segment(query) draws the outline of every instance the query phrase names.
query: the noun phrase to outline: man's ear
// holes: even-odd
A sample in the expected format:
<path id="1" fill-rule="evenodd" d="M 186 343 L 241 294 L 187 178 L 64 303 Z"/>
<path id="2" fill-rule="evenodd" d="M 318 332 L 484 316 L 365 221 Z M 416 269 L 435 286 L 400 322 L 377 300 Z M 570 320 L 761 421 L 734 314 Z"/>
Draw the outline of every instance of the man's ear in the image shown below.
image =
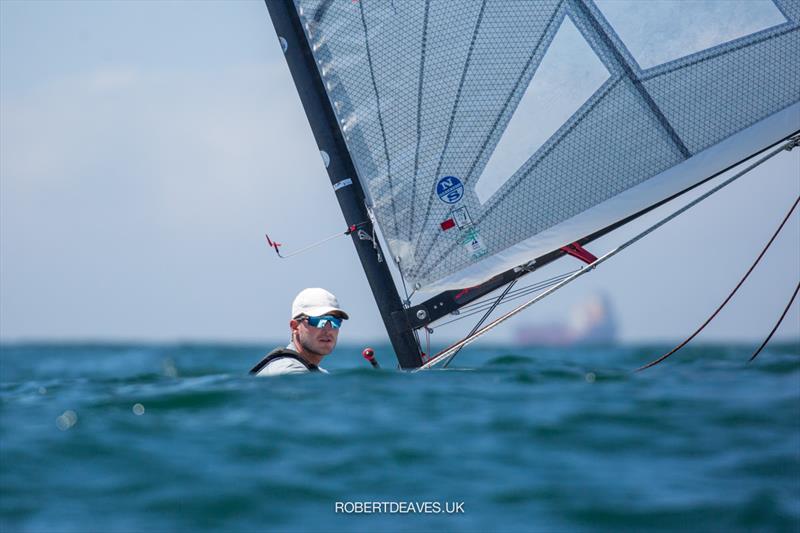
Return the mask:
<path id="1" fill-rule="evenodd" d="M 300 322 L 294 319 L 291 319 L 289 322 L 290 329 L 293 331 L 296 330 L 299 325 Z"/>

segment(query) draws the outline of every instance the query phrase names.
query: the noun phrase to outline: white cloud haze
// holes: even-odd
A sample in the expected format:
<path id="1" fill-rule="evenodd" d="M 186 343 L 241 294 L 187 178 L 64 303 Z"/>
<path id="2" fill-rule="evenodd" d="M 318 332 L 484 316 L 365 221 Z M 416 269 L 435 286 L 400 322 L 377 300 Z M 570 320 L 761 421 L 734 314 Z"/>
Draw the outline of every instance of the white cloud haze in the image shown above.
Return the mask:
<path id="1" fill-rule="evenodd" d="M 63 339 L 228 340 L 281 339 L 285 335 L 289 304 L 297 291 L 306 286 L 324 286 L 335 292 L 351 314 L 346 340 L 383 339 L 382 325 L 351 244 L 344 237 L 296 259 L 280 260 L 264 245 L 264 231 L 296 248 L 343 229 L 344 223 L 262 2 L 177 3 L 5 2 L 0 3 L 0 314 L 0 334 L 4 340 L 51 338 Z M 585 294 L 604 289 L 612 295 L 622 319 L 624 339 L 678 338 L 688 333 L 710 313 L 742 275 L 799 191 L 800 155 L 796 152 L 779 158 L 660 231 L 641 244 L 514 321 L 493 339 L 506 339 L 516 324 L 561 316 Z M 798 215 L 748 285 L 709 331 L 708 338 L 757 339 L 766 334 L 784 306 L 800 272 Z M 800 334 L 797 304 L 782 330 L 783 336 Z M 622 240 L 631 228 L 591 246 L 597 254 Z"/>

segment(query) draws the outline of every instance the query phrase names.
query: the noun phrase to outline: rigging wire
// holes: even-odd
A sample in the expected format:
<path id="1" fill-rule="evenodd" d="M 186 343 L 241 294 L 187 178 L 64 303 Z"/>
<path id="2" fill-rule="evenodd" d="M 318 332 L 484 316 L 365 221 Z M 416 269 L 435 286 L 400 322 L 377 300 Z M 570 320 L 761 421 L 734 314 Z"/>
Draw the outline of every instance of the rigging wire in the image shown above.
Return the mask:
<path id="1" fill-rule="evenodd" d="M 397 266 L 400 276 L 402 282 L 403 290 L 405 295 L 405 299 L 402 303 L 404 308 L 407 309 L 411 306 L 411 298 L 415 291 L 414 291 L 409 295 L 404 277 L 400 263 L 400 259 L 398 256 L 397 261 Z M 412 332 L 418 348 L 418 351 L 426 354 L 430 354 L 429 343 L 429 333 L 428 336 L 428 352 L 422 352 L 422 346 L 420 336 L 417 329 L 413 329 Z"/>
<path id="2" fill-rule="evenodd" d="M 752 362 L 764 348 L 770 340 L 778 328 L 788 312 L 792 305 L 800 289 L 800 282 L 799 282 L 788 304 L 784 310 L 781 316 L 767 337 L 759 347 L 752 355 L 748 361 L 748 363 Z"/>
<path id="3" fill-rule="evenodd" d="M 601 264 L 691 208 L 781 152 L 790 150 L 796 146 L 800 146 L 800 134 L 787 140 L 783 145 L 764 156 L 744 169 L 696 198 L 635 236 L 594 261 L 588 268 L 583 268 L 535 297 L 497 318 L 471 335 L 466 337 L 442 351 L 426 363 L 413 371 L 417 371 L 430 368 L 438 364 L 455 351 L 473 342 L 502 323 L 571 282 L 595 268 Z"/>
<path id="4" fill-rule="evenodd" d="M 279 258 L 283 259 L 298 255 L 336 238 L 341 236 L 345 236 L 349 235 L 359 227 L 367 223 L 362 221 L 361 223 L 350 225 L 346 231 L 342 232 L 340 231 L 336 233 L 288 254 L 282 255 L 279 249 L 284 244 L 273 240 L 265 232 L 265 235 L 268 246 L 274 249 Z"/>
<path id="5" fill-rule="evenodd" d="M 369 205 L 365 203 L 365 208 L 372 225 L 372 236 L 367 238 L 371 240 L 373 244 L 373 248 L 376 252 L 378 257 L 378 262 L 382 262 L 381 254 L 378 248 L 378 242 L 376 234 L 378 226 L 373 210 Z M 405 299 L 401 302 L 404 309 L 408 309 L 411 305 L 411 299 L 415 293 L 416 289 L 409 294 L 401 265 L 401 258 L 398 256 L 394 258 L 401 280 Z M 422 352 L 422 346 L 420 336 L 416 329 L 411 330 L 419 352 Z"/>
<path id="6" fill-rule="evenodd" d="M 399 259 L 398 258 L 397 265 L 398 271 L 399 271 L 405 296 L 405 300 L 403 302 L 405 307 L 407 308 L 411 306 L 410 298 L 411 298 L 408 292 L 404 276 L 401 267 Z"/>
<path id="7" fill-rule="evenodd" d="M 430 355 L 430 337 L 433 330 L 427 327 L 425 327 L 426 337 L 426 350 L 424 353 L 425 357 Z"/>
<path id="8" fill-rule="evenodd" d="M 397 268 L 402 282 L 403 290 L 405 295 L 405 299 L 402 303 L 404 308 L 407 309 L 411 306 L 411 298 L 415 291 L 414 291 L 409 295 L 405 279 L 402 270 L 400 263 L 400 259 L 398 256 L 396 259 Z M 420 337 L 418 331 L 414 328 L 413 335 L 415 340 L 419 351 L 422 352 L 422 346 Z M 429 347 L 427 352 L 429 354 Z"/>
<path id="9" fill-rule="evenodd" d="M 506 300 L 508 301 L 541 289 L 551 285 L 556 282 L 570 275 L 580 269 L 576 269 L 571 271 L 521 287 L 508 293 Z M 459 311 L 464 312 L 465 310 L 469 312 L 485 309 L 491 305 L 494 298 L 479 300 L 473 303 L 462 306 Z"/>
<path id="10" fill-rule="evenodd" d="M 714 312 L 710 315 L 702 325 L 687 338 L 670 351 L 649 363 L 638 368 L 635 372 L 640 372 L 658 364 L 666 359 L 686 345 L 706 327 L 718 314 L 727 304 L 749 276 L 763 257 L 791 216 L 800 201 L 800 195 L 789 210 L 782 221 L 760 253 L 745 274 L 730 293 Z"/>
<path id="11" fill-rule="evenodd" d="M 502 300 L 511 301 L 547 287 L 553 284 L 574 272 L 574 271 L 567 273 L 520 288 L 515 291 L 511 291 L 511 288 L 518 282 L 520 278 L 513 279 L 498 297 L 480 301 L 476 303 L 465 305 L 462 309 L 470 307 L 475 307 L 467 313 L 440 325 L 443 326 L 472 316 L 482 312 L 488 307 L 488 310 L 471 331 L 470 334 L 474 333 L 483 323 L 499 304 Z M 443 368 L 447 367 L 461 350 L 458 350 L 444 363 Z M 429 342 L 429 335 L 434 331 L 426 326 L 427 338 Z M 425 353 L 430 354 L 430 344 L 428 342 L 428 351 Z M 510 297 L 511 294 L 516 296 Z"/>
<path id="12" fill-rule="evenodd" d="M 494 310 L 508 293 L 513 286 L 515 285 L 519 278 L 517 278 L 508 284 L 502 293 L 496 298 L 494 302 L 475 326 L 474 326 L 469 335 L 471 335 L 475 333 Z M 458 354 L 461 350 L 459 347 L 444 363 L 442 368 L 446 368 Z"/>
<path id="13" fill-rule="evenodd" d="M 559 281 L 580 270 L 579 269 L 539 282 L 510 292 L 505 298 L 505 302 L 513 301 L 553 285 Z M 493 306 L 494 297 L 493 299 L 481 301 L 479 306 L 469 310 L 466 314 L 461 314 L 454 318 L 448 321 L 437 325 L 438 328 L 478 314 L 482 312 L 486 309 Z"/>
<path id="14" fill-rule="evenodd" d="M 467 304 L 459 308 L 455 314 L 467 312 L 478 311 L 490 307 L 497 297 L 494 296 L 489 297 L 477 300 L 473 303 Z M 540 285 L 546 285 L 552 278 L 545 280 L 537 281 L 529 285 L 524 286 L 511 291 L 508 293 L 507 298 L 511 298 L 528 291 L 535 290 Z M 561 275 L 556 277 L 562 277 Z"/>

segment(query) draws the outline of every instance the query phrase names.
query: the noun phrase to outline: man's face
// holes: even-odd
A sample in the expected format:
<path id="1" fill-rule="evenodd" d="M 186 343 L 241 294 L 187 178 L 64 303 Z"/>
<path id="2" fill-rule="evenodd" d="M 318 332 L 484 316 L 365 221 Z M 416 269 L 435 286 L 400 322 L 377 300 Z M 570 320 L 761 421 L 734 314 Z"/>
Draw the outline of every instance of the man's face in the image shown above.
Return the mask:
<path id="1" fill-rule="evenodd" d="M 297 347 L 317 355 L 327 355 L 332 352 L 336 344 L 338 337 L 339 329 L 333 329 L 329 323 L 322 328 L 318 328 L 310 325 L 306 318 L 301 320 L 291 320 L 290 325 L 296 336 L 301 346 Z"/>

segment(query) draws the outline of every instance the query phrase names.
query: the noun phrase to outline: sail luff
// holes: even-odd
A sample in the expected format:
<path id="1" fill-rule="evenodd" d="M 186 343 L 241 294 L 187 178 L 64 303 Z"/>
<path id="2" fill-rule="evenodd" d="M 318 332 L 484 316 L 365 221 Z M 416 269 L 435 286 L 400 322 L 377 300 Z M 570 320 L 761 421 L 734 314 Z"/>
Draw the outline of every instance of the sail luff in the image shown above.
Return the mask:
<path id="1" fill-rule="evenodd" d="M 388 184 L 392 197 L 396 195 L 393 179 L 392 160 L 389 154 L 388 146 L 382 110 L 381 97 L 377 86 L 370 47 L 369 32 L 364 12 L 363 2 L 359 2 L 359 6 L 360 18 L 364 35 L 364 48 L 370 75 L 370 79 L 375 96 L 376 102 L 376 113 L 381 135 L 385 160 L 386 160 L 386 173 Z M 392 202 L 392 212 L 393 230 L 395 234 L 398 230 L 398 221 L 397 217 L 396 206 Z"/>
<path id="2" fill-rule="evenodd" d="M 319 149 L 328 155 L 327 171 L 345 220 L 348 226 L 358 225 L 359 230 L 350 234 L 401 368 L 416 368 L 422 364 L 419 348 L 403 312 L 403 306 L 366 209 L 364 192 L 321 76 L 319 72 L 300 16 L 291 2 L 264 0 L 283 48 L 285 57 Z"/>

